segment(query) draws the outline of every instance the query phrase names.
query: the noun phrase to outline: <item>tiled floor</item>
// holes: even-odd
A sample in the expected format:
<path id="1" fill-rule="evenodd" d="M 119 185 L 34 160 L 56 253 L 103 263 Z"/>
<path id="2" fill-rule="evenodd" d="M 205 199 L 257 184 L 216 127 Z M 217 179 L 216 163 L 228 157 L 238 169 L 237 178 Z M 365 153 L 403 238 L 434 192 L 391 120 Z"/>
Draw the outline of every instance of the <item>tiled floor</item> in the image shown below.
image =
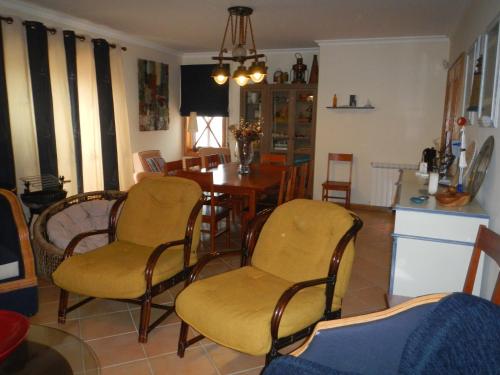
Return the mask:
<path id="1" fill-rule="evenodd" d="M 176 349 L 180 323 L 175 315 L 171 316 L 158 327 L 150 333 L 148 343 L 144 344 L 137 343 L 137 331 L 139 315 L 138 306 L 113 301 L 95 300 L 68 315 L 68 322 L 61 326 L 57 322 L 58 289 L 48 282 L 40 280 L 40 306 L 38 314 L 30 319 L 32 323 L 47 325 L 65 330 L 79 337 L 90 345 L 97 355 L 104 375 L 131 374 L 135 375 L 150 374 L 238 374 L 251 375 L 260 373 L 264 363 L 264 357 L 254 357 L 242 354 L 213 343 L 205 339 L 189 348 L 183 360 L 177 357 Z M 348 291 L 343 303 L 343 316 L 359 315 L 385 308 L 384 295 L 388 287 L 393 217 L 390 211 L 385 212 L 362 210 L 357 210 L 365 225 L 358 235 L 354 265 Z M 207 266 L 204 276 L 229 270 L 238 265 L 237 260 L 221 260 Z M 155 298 L 155 302 L 171 304 L 180 287 L 176 287 Z M 233 234 L 232 248 L 239 248 L 238 234 Z"/>

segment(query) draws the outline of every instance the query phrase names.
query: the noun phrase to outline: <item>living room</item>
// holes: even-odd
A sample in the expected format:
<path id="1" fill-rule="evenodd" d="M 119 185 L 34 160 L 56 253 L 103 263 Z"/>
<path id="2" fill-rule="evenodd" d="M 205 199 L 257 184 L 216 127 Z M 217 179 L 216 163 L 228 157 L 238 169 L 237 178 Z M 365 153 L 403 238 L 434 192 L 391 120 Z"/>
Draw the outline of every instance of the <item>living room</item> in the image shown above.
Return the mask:
<path id="1" fill-rule="evenodd" d="M 119 60 L 121 68 L 111 72 L 112 76 L 121 75 L 121 87 L 113 87 L 114 113 L 117 130 L 118 148 L 120 190 L 126 190 L 134 184 L 132 153 L 158 149 L 166 162 L 187 158 L 185 139 L 189 136 L 187 117 L 181 115 L 181 66 L 215 63 L 212 57 L 218 56 L 230 6 L 243 5 L 251 7 L 253 32 L 258 52 L 265 55 L 268 85 L 272 87 L 276 72 L 288 73 L 291 82 L 298 56 L 304 59 L 309 79 L 315 57 L 319 68 L 315 106 L 315 140 L 313 160 L 312 199 L 322 199 L 322 183 L 327 179 L 328 153 L 350 153 L 354 154 L 351 203 L 353 212 L 359 213 L 366 225 L 359 233 L 361 251 L 366 253 L 377 240 L 387 258 L 383 268 L 390 270 L 394 216 L 389 207 L 393 202 L 374 208 L 374 164 L 397 166 L 418 166 L 423 150 L 443 143 L 443 123 L 449 71 L 462 53 L 468 53 L 479 35 L 483 34 L 500 13 L 500 4 L 495 0 L 392 1 L 372 2 L 322 1 L 307 3 L 296 1 L 207 2 L 201 1 L 144 2 L 139 5 L 134 2 L 89 1 L 72 4 L 55 0 L 30 1 L 0 0 L 0 16 L 13 18 L 13 24 L 1 23 L 5 46 L 8 42 L 20 48 L 4 52 L 8 70 L 14 71 L 12 62 L 19 58 L 26 63 L 18 68 L 16 79 L 7 77 L 11 129 L 13 138 L 17 193 L 22 193 L 26 185 L 19 178 L 39 174 L 34 124 L 36 112 L 31 101 L 32 89 L 19 79 L 29 74 L 23 21 L 40 22 L 57 32 L 47 38 L 61 38 L 64 29 L 85 37 L 90 47 L 92 38 L 104 39 L 117 47 L 109 49 L 113 61 Z M 176 366 L 178 373 L 261 373 L 263 361 L 213 348 L 204 340 L 187 352 L 184 362 L 171 353 L 138 343 L 136 333 L 134 339 L 123 343 L 116 342 L 116 350 L 130 351 L 130 362 L 124 356 L 103 366 L 102 373 L 155 373 L 168 373 L 168 366 Z M 141 131 L 139 126 L 140 110 L 138 60 L 148 60 L 168 65 L 168 126 L 166 130 Z M 489 219 L 488 228 L 500 233 L 500 203 L 495 197 L 500 185 L 499 155 L 493 151 L 485 179 L 475 199 Z M 137 328 L 140 312 L 127 308 L 127 320 L 120 321 L 122 312 L 113 301 L 95 307 L 93 313 L 118 311 L 116 337 Z M 229 78 L 226 126 L 239 123 L 242 112 L 239 86 Z M 57 327 L 58 289 L 40 280 L 40 301 L 46 301 L 46 314 L 53 314 L 53 320 L 37 321 Z M 481 289 L 476 294 L 489 299 L 497 281 L 498 265 L 488 257 L 482 267 Z M 478 150 L 490 136 L 499 141 L 497 127 L 466 125 L 467 141 L 474 141 Z M 158 327 L 166 334 L 154 339 L 155 345 L 173 347 L 179 336 L 179 318 L 169 317 L 167 325 Z M 63 160 L 59 160 L 59 174 L 72 181 L 63 185 L 69 196 L 79 193 L 77 173 Z M 86 178 L 95 173 L 84 167 L 85 182 L 83 191 L 106 190 L 103 178 Z M 71 320 L 71 312 L 65 329 L 81 338 L 82 322 Z M 172 361 L 152 366 L 147 357 L 159 358 L 168 354 Z M 358 110 L 331 108 L 349 105 L 350 95 L 356 95 Z M 234 159 L 235 139 L 227 132 L 226 143 Z M 94 332 L 91 341 L 106 324 L 105 320 L 91 328 Z M 368 312 L 366 303 L 354 304 L 360 314 Z M 172 303 L 173 296 L 158 297 L 158 303 Z M 215 269 L 226 270 L 236 264 L 223 262 Z M 463 279 L 465 272 L 451 270 L 450 274 Z M 234 247 L 239 246 L 238 235 L 231 234 Z M 20 94 L 16 99 L 11 88 L 16 86 Z M 237 69 L 237 63 L 231 62 L 230 73 Z M 65 119 L 71 119 L 71 111 L 65 111 Z M 104 343 L 98 351 L 108 351 Z M 339 105 L 332 105 L 334 94 Z"/>

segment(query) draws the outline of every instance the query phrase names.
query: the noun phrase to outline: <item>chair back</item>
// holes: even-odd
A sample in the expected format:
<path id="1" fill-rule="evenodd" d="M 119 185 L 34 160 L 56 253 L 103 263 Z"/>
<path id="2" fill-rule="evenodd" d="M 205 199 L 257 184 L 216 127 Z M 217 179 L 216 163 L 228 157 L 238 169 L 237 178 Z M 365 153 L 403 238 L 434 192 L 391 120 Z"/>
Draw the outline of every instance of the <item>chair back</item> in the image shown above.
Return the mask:
<path id="1" fill-rule="evenodd" d="M 144 246 L 155 247 L 163 243 L 185 238 L 186 224 L 192 210 L 202 196 L 201 190 L 198 184 L 184 178 L 170 177 L 145 178 L 131 188 L 125 201 L 117 223 L 116 236 L 118 240 L 125 241 Z M 201 215 L 196 223 L 192 243 L 192 253 L 195 253 L 199 243 Z"/>
<path id="2" fill-rule="evenodd" d="M 282 165 L 286 165 L 286 158 L 287 160 L 286 154 L 278 154 L 266 153 L 262 153 L 260 157 L 260 160 L 261 164 L 267 164 Z"/>
<path id="3" fill-rule="evenodd" d="M 174 161 L 166 162 L 165 164 L 164 171 L 166 175 L 173 175 L 175 171 L 182 170 L 183 168 L 183 164 L 182 160 L 176 160 Z"/>
<path id="4" fill-rule="evenodd" d="M 483 225 L 480 225 L 473 250 L 464 285 L 463 292 L 465 293 L 472 294 L 473 289 L 481 254 L 483 252 L 496 261 L 497 265 L 500 266 L 500 235 L 494 232 Z M 491 301 L 500 306 L 500 273 L 499 273 L 492 296 Z"/>
<path id="5" fill-rule="evenodd" d="M 309 176 L 309 167 L 310 163 L 309 161 L 296 166 L 297 174 L 295 178 L 294 198 L 298 199 L 305 198 L 308 190 Z"/>
<path id="6" fill-rule="evenodd" d="M 336 274 L 335 296 L 342 298 L 345 294 L 350 276 L 354 254 L 354 237 L 362 225 L 361 221 L 344 208 L 330 203 L 303 199 L 295 199 L 276 208 L 264 225 L 256 245 L 251 260 L 253 266 L 291 282 L 296 282 L 326 277 L 330 274 Z"/>
<path id="7" fill-rule="evenodd" d="M 261 170 L 271 170 L 277 173 L 281 173 L 280 183 L 277 200 L 277 205 L 280 205 L 293 199 L 294 199 L 295 190 L 294 190 L 296 183 L 297 168 L 295 167 L 271 164 L 261 164 Z"/>
<path id="8" fill-rule="evenodd" d="M 193 157 L 189 158 L 184 158 L 185 168 L 183 169 L 188 170 L 200 170 L 202 167 L 202 161 L 201 157 Z"/>
<path id="9" fill-rule="evenodd" d="M 204 167 L 205 168 L 210 169 L 217 168 L 220 163 L 221 165 L 221 160 L 220 155 L 216 154 L 212 154 L 203 157 L 203 161 L 202 163 Z"/>
<path id="10" fill-rule="evenodd" d="M 146 172 L 163 172 L 163 167 L 164 161 L 161 154 L 160 150 L 145 150 L 133 154 L 134 171 L 137 172 L 145 171 Z"/>
<path id="11" fill-rule="evenodd" d="M 225 147 L 203 147 L 199 149 L 198 150 L 198 155 L 202 158 L 202 167 L 207 168 L 204 164 L 203 165 L 204 161 L 203 159 L 206 156 L 215 154 L 219 156 L 220 160 L 220 164 L 225 164 L 231 162 L 231 153 L 229 148 Z"/>
<path id="12" fill-rule="evenodd" d="M 349 164 L 349 175 L 348 182 L 351 182 L 352 176 L 352 168 L 353 154 L 335 153 L 330 153 L 328 154 L 327 175 L 327 181 L 330 181 L 330 171 L 333 164 L 334 166 L 335 162 L 348 162 Z"/>

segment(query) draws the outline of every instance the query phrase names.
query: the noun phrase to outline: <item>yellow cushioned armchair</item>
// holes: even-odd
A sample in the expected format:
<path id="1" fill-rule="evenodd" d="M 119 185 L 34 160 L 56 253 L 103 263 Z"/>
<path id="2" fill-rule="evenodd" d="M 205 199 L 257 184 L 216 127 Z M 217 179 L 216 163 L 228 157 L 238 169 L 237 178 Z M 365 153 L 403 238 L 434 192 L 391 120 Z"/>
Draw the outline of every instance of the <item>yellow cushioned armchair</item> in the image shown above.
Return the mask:
<path id="1" fill-rule="evenodd" d="M 278 355 L 278 350 L 308 335 L 318 321 L 339 318 L 342 300 L 347 288 L 354 256 L 354 237 L 363 224 L 359 218 L 340 206 L 325 202 L 297 199 L 277 207 L 271 214 L 269 210 L 261 213 L 253 220 L 245 236 L 243 254 L 239 251 L 211 254 L 201 260 L 191 273 L 187 286 L 176 298 L 176 311 L 182 321 L 177 354 L 182 358 L 186 347 L 205 337 L 222 345 L 253 355 L 266 355 L 266 364 Z M 242 268 L 200 280 L 196 280 L 204 265 L 217 257 L 242 254 Z M 187 336 L 189 325 L 201 334 L 188 340 Z"/>
<path id="2" fill-rule="evenodd" d="M 186 278 L 197 260 L 196 253 L 200 239 L 201 208 L 203 202 L 201 189 L 194 181 L 176 177 L 148 177 L 132 187 L 127 195 L 118 199 L 111 211 L 109 228 L 80 234 L 71 241 L 65 251 L 63 261 L 53 274 L 54 283 L 61 288 L 59 307 L 59 322 L 64 324 L 67 313 L 97 297 L 122 300 L 141 305 L 141 316 L 139 332 L 139 342 L 146 342 L 148 333 L 174 310 L 173 306 L 165 306 L 152 303 L 152 298 Z M 73 254 L 74 249 L 80 240 L 88 236 L 107 232 L 109 236 L 109 244 L 84 254 Z M 68 292 L 79 294 L 88 297 L 68 308 Z M 151 307 L 167 310 L 159 319 L 149 325 L 151 311 Z"/>

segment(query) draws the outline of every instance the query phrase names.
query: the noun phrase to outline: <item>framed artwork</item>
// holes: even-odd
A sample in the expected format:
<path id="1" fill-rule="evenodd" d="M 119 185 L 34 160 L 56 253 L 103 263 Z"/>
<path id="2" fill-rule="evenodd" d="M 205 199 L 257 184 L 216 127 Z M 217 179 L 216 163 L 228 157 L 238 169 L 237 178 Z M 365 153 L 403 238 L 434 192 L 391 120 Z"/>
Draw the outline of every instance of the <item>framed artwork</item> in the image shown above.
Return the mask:
<path id="1" fill-rule="evenodd" d="M 169 109 L 168 104 L 169 100 L 168 85 L 168 65 L 152 61 L 139 59 L 138 64 L 139 100 L 139 131 L 169 130 Z"/>

